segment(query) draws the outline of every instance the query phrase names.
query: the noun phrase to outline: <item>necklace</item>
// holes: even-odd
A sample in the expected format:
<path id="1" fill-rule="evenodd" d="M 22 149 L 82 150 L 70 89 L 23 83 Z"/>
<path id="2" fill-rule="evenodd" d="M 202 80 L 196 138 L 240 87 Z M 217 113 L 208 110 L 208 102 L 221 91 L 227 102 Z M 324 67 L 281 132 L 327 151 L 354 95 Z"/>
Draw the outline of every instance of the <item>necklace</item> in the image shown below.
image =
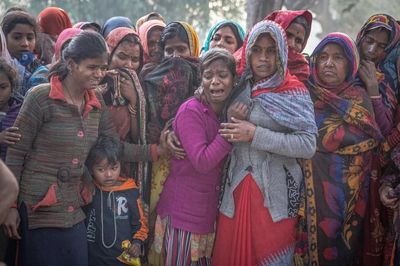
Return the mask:
<path id="1" fill-rule="evenodd" d="M 77 106 L 80 113 L 82 112 L 82 109 L 84 105 L 84 97 L 82 97 L 82 101 L 80 105 L 79 105 L 76 103 L 75 102 L 72 97 L 71 95 L 68 87 L 64 86 L 70 99 L 71 100 L 73 105 Z"/>
<path id="2" fill-rule="evenodd" d="M 115 212 L 115 204 L 114 191 L 109 192 L 107 199 L 107 207 L 111 210 L 113 214 L 114 234 L 114 238 L 111 244 L 107 244 L 105 243 L 104 234 L 104 223 L 103 204 L 103 192 L 100 188 L 101 202 L 101 209 L 100 207 L 101 213 L 101 230 L 102 244 L 105 248 L 109 249 L 109 248 L 113 247 L 116 242 L 117 236 L 117 226 Z"/>

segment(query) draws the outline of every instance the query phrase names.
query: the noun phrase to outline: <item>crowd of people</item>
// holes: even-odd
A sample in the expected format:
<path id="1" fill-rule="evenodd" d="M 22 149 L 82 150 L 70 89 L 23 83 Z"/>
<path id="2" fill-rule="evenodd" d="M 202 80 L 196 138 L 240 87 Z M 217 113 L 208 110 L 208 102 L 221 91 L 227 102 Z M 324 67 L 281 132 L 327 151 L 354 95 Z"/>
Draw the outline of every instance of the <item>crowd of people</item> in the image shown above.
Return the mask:
<path id="1" fill-rule="evenodd" d="M 152 12 L 140 18 L 135 25 L 128 17 L 114 16 L 101 25 L 90 21 L 72 23 L 67 12 L 59 7 L 46 7 L 36 18 L 23 8 L 11 7 L 2 17 L 0 27 L 0 155 L 5 164 L 0 161 L 0 223 L 4 229 L 0 234 L 0 261 L 18 266 L 184 265 L 246 266 L 263 265 L 400 265 L 400 22 L 388 14 L 374 14 L 361 26 L 357 37 L 334 31 L 324 37 L 309 56 L 303 53 L 311 31 L 313 16 L 308 10 L 279 10 L 267 15 L 246 33 L 237 22 L 222 20 L 209 29 L 202 46 L 193 25 L 182 21 L 167 22 L 162 15 Z"/>

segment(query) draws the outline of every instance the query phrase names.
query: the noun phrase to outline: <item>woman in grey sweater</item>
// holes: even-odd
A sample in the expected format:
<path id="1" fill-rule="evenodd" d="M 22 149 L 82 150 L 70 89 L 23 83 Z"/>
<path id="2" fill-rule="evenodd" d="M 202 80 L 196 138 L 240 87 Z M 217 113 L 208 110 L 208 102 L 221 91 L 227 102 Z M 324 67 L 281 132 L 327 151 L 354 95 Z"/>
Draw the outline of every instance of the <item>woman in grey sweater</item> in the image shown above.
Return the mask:
<path id="1" fill-rule="evenodd" d="M 295 229 L 303 179 L 303 175 L 297 158 L 311 158 L 315 152 L 317 130 L 314 117 L 313 106 L 307 88 L 295 77 L 290 75 L 287 70 L 287 44 L 284 30 L 276 23 L 266 20 L 255 25 L 245 40 L 241 63 L 246 69 L 232 98 L 228 114 L 229 122 L 221 125 L 220 134 L 234 144 L 226 177 L 224 194 L 220 208 L 213 259 L 213 265 L 290 265 L 293 255 L 295 240 Z M 242 108 L 244 104 L 250 108 L 247 117 L 237 117 L 235 111 Z"/>

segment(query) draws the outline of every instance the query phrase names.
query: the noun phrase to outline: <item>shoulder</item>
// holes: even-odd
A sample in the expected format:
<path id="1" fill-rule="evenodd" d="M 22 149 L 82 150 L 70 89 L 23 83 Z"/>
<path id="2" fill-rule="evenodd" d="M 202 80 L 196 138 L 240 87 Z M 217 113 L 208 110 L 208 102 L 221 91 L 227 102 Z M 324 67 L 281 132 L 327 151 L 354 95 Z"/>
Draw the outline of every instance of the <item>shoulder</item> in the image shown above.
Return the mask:
<path id="1" fill-rule="evenodd" d="M 38 85 L 29 90 L 25 97 L 25 101 L 31 100 L 35 100 L 40 102 L 49 99 L 50 87 L 51 89 L 50 83 L 45 83 Z"/>
<path id="2" fill-rule="evenodd" d="M 207 107 L 194 97 L 191 97 L 182 104 L 179 109 L 176 116 L 177 118 L 180 116 L 184 115 L 184 116 L 196 114 L 199 115 L 203 113 L 204 113 L 207 108 Z"/>

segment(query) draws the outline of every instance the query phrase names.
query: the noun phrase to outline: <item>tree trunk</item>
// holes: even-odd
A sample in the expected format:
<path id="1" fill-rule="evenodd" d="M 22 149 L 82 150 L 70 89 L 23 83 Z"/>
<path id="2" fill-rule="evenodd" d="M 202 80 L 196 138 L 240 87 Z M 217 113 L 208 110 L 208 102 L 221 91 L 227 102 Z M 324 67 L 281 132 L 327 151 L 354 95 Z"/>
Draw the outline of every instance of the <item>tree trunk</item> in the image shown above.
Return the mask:
<path id="1" fill-rule="evenodd" d="M 251 29 L 252 26 L 263 19 L 270 13 L 275 10 L 280 9 L 282 8 L 284 0 L 248 0 L 247 3 L 247 21 L 246 19 L 247 30 Z"/>

